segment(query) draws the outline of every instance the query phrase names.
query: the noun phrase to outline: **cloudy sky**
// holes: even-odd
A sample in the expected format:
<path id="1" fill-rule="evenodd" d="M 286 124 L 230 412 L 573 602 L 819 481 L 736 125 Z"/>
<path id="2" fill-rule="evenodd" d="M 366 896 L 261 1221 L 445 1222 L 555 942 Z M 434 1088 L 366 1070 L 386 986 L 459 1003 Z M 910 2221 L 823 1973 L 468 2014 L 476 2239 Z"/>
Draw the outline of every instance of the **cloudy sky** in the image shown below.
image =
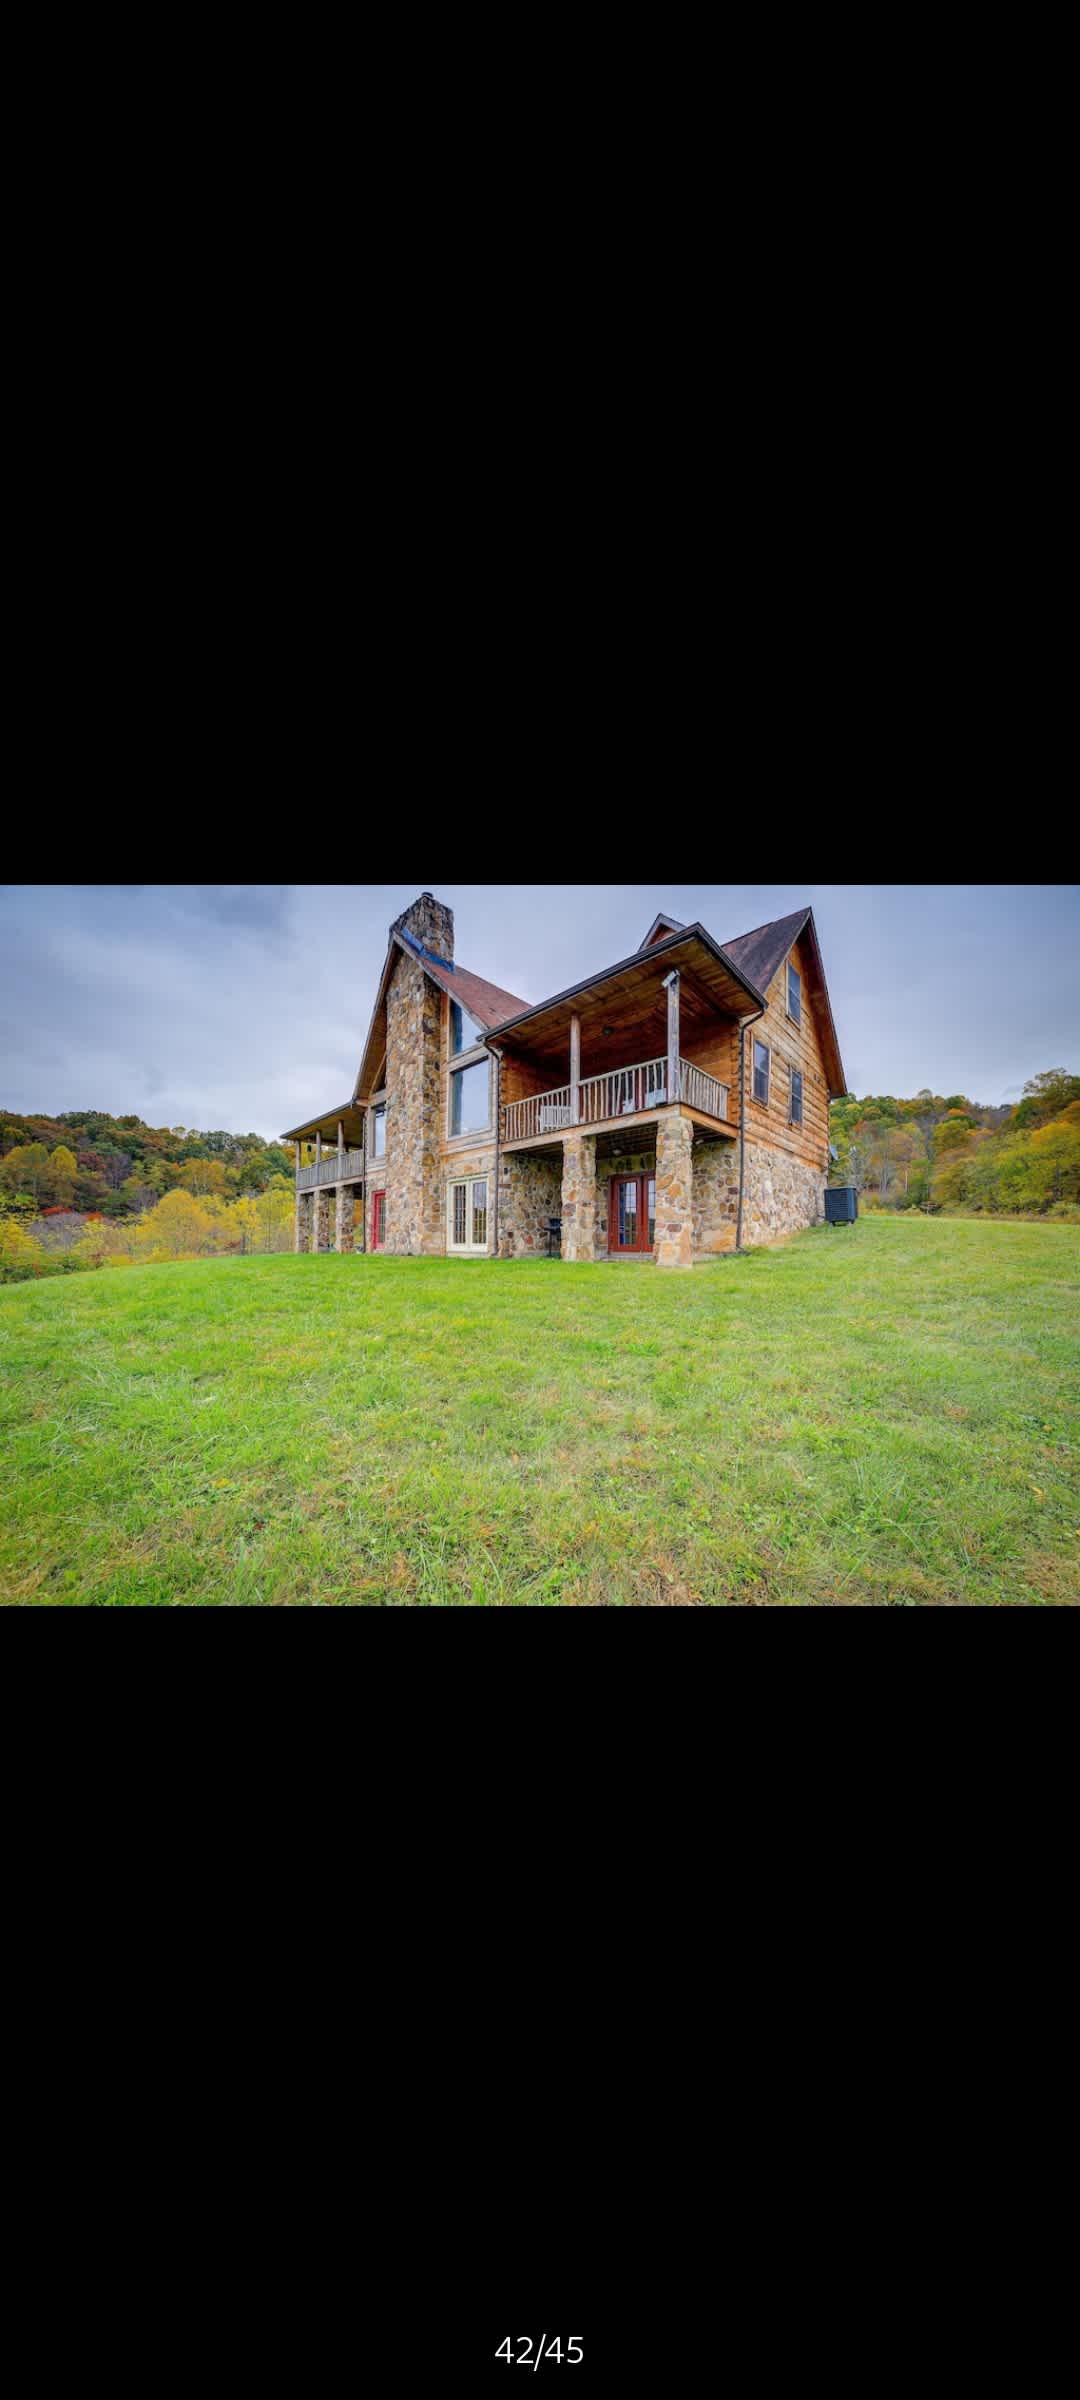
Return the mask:
<path id="1" fill-rule="evenodd" d="M 414 883 L 397 885 L 0 886 L 0 1105 L 20 1113 L 94 1108 L 139 1115 L 152 1124 L 257 1132 L 269 1139 L 351 1091 L 385 953 L 388 924 L 426 886 L 423 871 Z M 721 942 L 808 902 L 814 909 L 849 1088 L 908 1095 L 923 1086 L 993 1104 L 1016 1099 L 1027 1076 L 1056 1065 L 1080 1072 L 1080 886 L 458 885 L 433 886 L 455 912 L 457 960 L 527 1000 L 539 1000 L 634 951 L 658 910 L 705 925 Z"/>

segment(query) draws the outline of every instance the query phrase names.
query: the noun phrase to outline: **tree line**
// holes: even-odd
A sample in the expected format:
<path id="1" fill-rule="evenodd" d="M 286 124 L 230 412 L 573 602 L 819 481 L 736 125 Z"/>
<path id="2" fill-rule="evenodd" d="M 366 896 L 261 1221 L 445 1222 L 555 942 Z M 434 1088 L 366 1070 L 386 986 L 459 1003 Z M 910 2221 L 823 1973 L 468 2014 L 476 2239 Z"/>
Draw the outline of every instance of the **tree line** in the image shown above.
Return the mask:
<path id="1" fill-rule="evenodd" d="M 52 1118 L 0 1111 L 0 1282 L 109 1264 L 154 1263 L 184 1257 L 286 1250 L 293 1246 L 294 1178 L 291 1150 L 257 1136 L 148 1126 L 136 1116 L 110 1117 L 94 1111 Z"/>
<path id="2" fill-rule="evenodd" d="M 908 1100 L 880 1094 L 859 1099 L 850 1094 L 830 1107 L 830 1138 L 836 1153 L 829 1180 L 853 1185 L 871 1204 L 882 1208 L 1080 1218 L 1080 1077 L 1058 1068 L 1029 1079 L 1017 1106 L 986 1107 L 960 1094 L 941 1096 L 924 1089 Z"/>

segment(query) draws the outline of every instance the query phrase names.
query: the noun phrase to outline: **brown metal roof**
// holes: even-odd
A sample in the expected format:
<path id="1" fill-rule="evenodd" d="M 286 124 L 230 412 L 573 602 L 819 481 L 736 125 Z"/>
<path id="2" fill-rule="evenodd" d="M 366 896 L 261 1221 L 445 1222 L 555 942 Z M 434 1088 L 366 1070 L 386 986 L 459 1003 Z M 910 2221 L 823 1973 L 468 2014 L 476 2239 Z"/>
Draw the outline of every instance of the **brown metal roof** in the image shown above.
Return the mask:
<path id="1" fill-rule="evenodd" d="M 531 1004 L 484 979 L 428 950 L 406 931 L 395 937 L 405 943 L 434 981 L 462 1004 L 485 1032 L 495 1025 L 528 1009 Z"/>

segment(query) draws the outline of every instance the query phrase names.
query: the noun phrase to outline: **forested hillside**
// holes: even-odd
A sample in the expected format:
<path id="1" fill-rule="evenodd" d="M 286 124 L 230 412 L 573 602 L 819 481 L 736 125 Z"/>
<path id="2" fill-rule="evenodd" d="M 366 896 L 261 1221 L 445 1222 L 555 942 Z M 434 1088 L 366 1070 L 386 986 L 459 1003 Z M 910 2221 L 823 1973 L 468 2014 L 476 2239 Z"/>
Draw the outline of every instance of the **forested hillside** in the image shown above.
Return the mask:
<path id="1" fill-rule="evenodd" d="M 0 1109 L 0 1281 L 105 1263 L 290 1248 L 292 1243 L 294 1178 L 292 1152 L 255 1134 L 150 1127 L 133 1114 L 115 1118 L 95 1111 L 26 1116 Z"/>
<path id="2" fill-rule="evenodd" d="M 853 1184 L 870 1204 L 887 1208 L 1080 1218 L 1080 1077 L 1058 1068 L 1031 1078 L 1017 1107 L 985 1106 L 958 1094 L 942 1097 L 925 1088 L 909 1100 L 882 1094 L 833 1102 L 830 1113 L 830 1135 L 836 1154 L 831 1181 Z"/>

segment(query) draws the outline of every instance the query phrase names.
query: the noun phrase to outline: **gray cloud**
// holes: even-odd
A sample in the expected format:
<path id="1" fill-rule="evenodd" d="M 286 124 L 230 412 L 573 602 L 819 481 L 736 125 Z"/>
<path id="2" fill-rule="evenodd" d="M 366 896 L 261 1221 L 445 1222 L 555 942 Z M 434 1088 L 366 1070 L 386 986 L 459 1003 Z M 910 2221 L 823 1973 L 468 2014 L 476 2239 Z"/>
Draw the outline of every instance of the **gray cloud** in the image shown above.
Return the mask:
<path id="1" fill-rule="evenodd" d="M 371 1013 L 390 922 L 431 878 L 422 868 L 414 880 L 396 885 L 0 886 L 0 1104 L 19 1111 L 96 1107 L 145 1115 L 151 1123 L 254 1130 L 269 1137 L 350 1091 Z M 856 1091 L 962 1090 L 987 1103 L 1015 1097 L 1030 1074 L 1059 1063 L 1080 1071 L 1080 888 L 1073 886 L 918 886 L 708 885 L 437 885 L 455 913 L 457 958 L 524 999 L 537 1000 L 634 950 L 657 911 L 704 922 L 721 941 L 809 901 L 815 909 L 845 1067 Z"/>

